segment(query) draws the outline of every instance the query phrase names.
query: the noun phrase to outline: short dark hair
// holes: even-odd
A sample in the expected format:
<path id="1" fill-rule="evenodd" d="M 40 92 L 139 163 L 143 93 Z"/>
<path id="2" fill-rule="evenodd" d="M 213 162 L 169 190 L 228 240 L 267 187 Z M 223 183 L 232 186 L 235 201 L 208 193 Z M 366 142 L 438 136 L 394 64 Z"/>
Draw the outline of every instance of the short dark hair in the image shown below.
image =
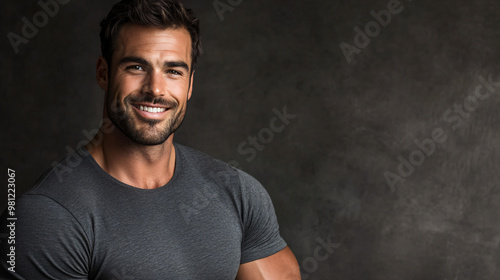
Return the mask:
<path id="1" fill-rule="evenodd" d="M 189 32 L 191 39 L 191 57 L 192 61 L 191 68 L 191 73 L 196 65 L 198 57 L 202 52 L 200 36 L 199 35 L 199 21 L 195 16 L 191 9 L 187 9 L 180 3 L 174 0 L 122 0 L 114 5 L 106 17 L 100 23 L 101 28 L 100 35 L 102 55 L 110 65 L 115 45 L 116 40 L 123 25 L 127 23 L 132 23 L 151 27 L 155 27 L 163 29 L 170 28 L 178 29 L 179 28 L 185 28 Z"/>

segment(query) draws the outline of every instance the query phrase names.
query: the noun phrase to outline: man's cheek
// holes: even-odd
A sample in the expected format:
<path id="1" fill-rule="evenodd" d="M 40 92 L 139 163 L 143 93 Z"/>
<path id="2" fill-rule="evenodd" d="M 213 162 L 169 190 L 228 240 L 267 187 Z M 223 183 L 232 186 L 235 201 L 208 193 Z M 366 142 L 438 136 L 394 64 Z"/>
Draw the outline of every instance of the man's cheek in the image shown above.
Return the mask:
<path id="1" fill-rule="evenodd" d="M 112 115 L 118 117 L 118 119 L 123 120 L 127 118 L 127 109 L 125 104 L 127 103 L 126 100 L 120 101 L 121 100 L 116 98 L 110 97 L 112 98 L 108 100 L 108 109 L 109 113 L 107 114 Z"/>

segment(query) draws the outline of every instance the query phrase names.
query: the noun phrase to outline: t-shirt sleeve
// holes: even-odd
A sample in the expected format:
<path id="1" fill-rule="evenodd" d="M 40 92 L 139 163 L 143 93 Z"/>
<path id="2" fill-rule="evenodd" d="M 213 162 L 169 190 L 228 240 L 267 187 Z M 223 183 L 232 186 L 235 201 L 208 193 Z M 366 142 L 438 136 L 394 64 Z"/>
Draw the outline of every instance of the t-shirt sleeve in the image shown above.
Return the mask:
<path id="1" fill-rule="evenodd" d="M 10 217 L 7 210 L 1 215 L 0 228 L 2 238 L 0 245 L 0 276 L 9 279 L 87 279 L 90 259 L 90 240 L 80 224 L 65 208 L 50 198 L 40 195 L 23 195 L 17 202 L 15 208 L 16 221 L 6 220 Z"/>
<path id="2" fill-rule="evenodd" d="M 240 172 L 240 181 L 242 186 L 243 224 L 244 229 L 242 247 L 241 260 L 241 264 L 267 257 L 280 251 L 285 248 L 287 244 L 279 234 L 279 227 L 273 205 L 270 197 L 262 185 L 255 179 L 244 172 Z"/>

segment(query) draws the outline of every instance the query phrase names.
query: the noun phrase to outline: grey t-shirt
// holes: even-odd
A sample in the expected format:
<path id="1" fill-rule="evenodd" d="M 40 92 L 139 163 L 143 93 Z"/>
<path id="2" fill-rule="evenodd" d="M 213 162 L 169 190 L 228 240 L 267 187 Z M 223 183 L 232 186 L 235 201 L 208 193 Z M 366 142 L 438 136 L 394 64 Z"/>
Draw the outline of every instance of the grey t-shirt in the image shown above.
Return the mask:
<path id="1" fill-rule="evenodd" d="M 234 279 L 240 264 L 267 257 L 285 248 L 286 244 L 280 235 L 274 209 L 270 197 L 258 181 L 249 175 L 209 156 L 176 143 L 176 164 L 173 177 L 165 186 L 149 190 L 132 187 L 117 180 L 101 169 L 86 150 L 82 149 L 67 158 L 41 178 L 31 190 L 18 199 L 16 206 L 15 237 L 15 272 L 8 277 L 16 279 L 156 279 Z M 2 274 L 9 273 L 8 254 L 10 245 L 2 239 L 1 248 Z M 5 237 L 8 232 L 6 217 L 4 213 L 0 230 Z"/>

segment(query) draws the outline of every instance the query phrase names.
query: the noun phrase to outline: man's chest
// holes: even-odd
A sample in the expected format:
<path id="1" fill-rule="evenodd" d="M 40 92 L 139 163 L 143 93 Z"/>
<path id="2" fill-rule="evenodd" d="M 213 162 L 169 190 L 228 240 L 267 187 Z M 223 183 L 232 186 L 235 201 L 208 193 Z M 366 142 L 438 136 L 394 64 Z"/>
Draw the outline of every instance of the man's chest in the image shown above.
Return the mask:
<path id="1" fill-rule="evenodd" d="M 239 215 L 231 205 L 223 204 L 219 199 L 206 201 L 200 200 L 198 204 L 179 203 L 157 209 L 153 214 L 148 207 L 132 211 L 127 207 L 119 211 L 113 210 L 101 215 L 95 219 L 94 228 L 94 241 L 92 248 L 90 270 L 91 279 L 234 279 L 240 263 L 242 235 L 242 230 Z"/>

